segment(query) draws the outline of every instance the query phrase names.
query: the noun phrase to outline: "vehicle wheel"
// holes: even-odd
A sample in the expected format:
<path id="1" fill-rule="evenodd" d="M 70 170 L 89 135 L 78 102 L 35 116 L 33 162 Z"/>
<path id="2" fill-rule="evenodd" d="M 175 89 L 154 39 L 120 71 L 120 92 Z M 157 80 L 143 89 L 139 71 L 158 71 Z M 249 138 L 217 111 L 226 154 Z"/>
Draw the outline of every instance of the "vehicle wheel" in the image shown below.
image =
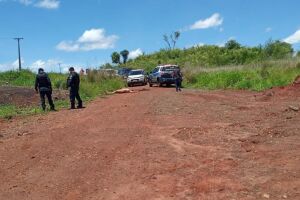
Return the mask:
<path id="1" fill-rule="evenodd" d="M 152 87 L 153 85 L 153 84 L 149 82 L 149 87 Z"/>
<path id="2" fill-rule="evenodd" d="M 159 87 L 163 87 L 163 84 L 161 83 L 159 83 Z"/>
<path id="3" fill-rule="evenodd" d="M 132 85 L 130 84 L 128 84 L 128 87 L 132 87 Z"/>

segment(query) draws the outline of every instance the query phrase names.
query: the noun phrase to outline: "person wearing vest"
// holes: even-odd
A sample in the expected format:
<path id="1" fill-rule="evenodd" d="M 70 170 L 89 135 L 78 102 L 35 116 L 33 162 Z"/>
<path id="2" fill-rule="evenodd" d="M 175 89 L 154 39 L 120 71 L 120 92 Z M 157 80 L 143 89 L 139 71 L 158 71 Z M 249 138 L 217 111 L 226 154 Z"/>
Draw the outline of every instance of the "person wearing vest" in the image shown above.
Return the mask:
<path id="1" fill-rule="evenodd" d="M 55 107 L 52 98 L 52 86 L 51 81 L 48 76 L 44 71 L 44 69 L 40 68 L 38 70 L 38 74 L 36 75 L 35 84 L 35 88 L 36 92 L 40 94 L 41 106 L 44 112 L 46 109 L 45 96 L 47 97 L 50 108 L 51 111 L 55 111 Z"/>
<path id="2" fill-rule="evenodd" d="M 77 99 L 78 104 L 77 108 L 83 108 L 83 103 L 79 94 L 79 90 L 80 80 L 79 74 L 74 71 L 76 70 L 72 67 L 70 67 L 69 70 L 69 76 L 67 80 L 67 86 L 69 89 L 70 94 L 70 98 L 71 108 L 69 109 L 75 109 L 75 99 Z"/>

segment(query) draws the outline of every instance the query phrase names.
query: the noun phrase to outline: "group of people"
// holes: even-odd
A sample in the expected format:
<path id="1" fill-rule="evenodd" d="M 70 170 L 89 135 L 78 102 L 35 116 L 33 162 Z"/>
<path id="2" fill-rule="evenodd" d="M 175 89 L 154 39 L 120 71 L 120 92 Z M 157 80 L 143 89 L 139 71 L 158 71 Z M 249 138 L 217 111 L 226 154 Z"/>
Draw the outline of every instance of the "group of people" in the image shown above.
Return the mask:
<path id="1" fill-rule="evenodd" d="M 38 68 L 38 73 L 35 80 L 35 88 L 36 92 L 40 94 L 41 104 L 42 110 L 46 111 L 46 106 L 45 97 L 47 97 L 50 108 L 51 111 L 55 111 L 55 106 L 52 97 L 52 84 L 50 79 L 46 72 L 41 67 L 39 70 Z M 77 109 L 83 108 L 83 103 L 79 94 L 80 78 L 78 73 L 76 73 L 74 67 L 70 67 L 69 70 L 69 75 L 67 79 L 67 86 L 69 90 L 70 104 L 71 104 L 70 109 L 76 109 L 75 104 L 75 99 L 77 100 L 78 104 Z"/>
<path id="2" fill-rule="evenodd" d="M 42 110 L 45 111 L 46 109 L 46 105 L 45 98 L 47 97 L 50 108 L 51 111 L 55 111 L 55 106 L 52 97 L 52 84 L 50 79 L 47 73 L 45 73 L 44 69 L 40 68 L 39 67 L 35 82 L 35 88 L 36 92 L 40 94 L 41 104 Z M 76 99 L 78 103 L 77 108 L 79 109 L 83 108 L 83 103 L 79 93 L 80 79 L 80 78 L 79 74 L 75 71 L 74 67 L 70 67 L 69 70 L 69 75 L 67 79 L 67 86 L 69 90 L 70 104 L 70 109 L 76 109 L 75 105 L 75 101 Z M 181 91 L 182 74 L 179 70 L 175 70 L 173 74 L 173 76 L 175 79 L 176 90 L 177 92 Z"/>

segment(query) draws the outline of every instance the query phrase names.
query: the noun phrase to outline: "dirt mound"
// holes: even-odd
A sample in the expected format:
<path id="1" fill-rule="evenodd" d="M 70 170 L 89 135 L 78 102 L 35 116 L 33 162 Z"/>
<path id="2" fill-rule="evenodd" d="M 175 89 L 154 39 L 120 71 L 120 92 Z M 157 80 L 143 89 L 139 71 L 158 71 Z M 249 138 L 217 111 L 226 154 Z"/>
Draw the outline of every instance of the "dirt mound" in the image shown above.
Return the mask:
<path id="1" fill-rule="evenodd" d="M 5 105 L 12 104 L 18 106 L 27 106 L 36 104 L 38 101 L 38 96 L 33 89 L 24 88 L 20 87 L 16 87 L 5 86 L 1 87 L 0 88 L 0 105 Z"/>
<path id="2" fill-rule="evenodd" d="M 294 86 L 296 84 L 300 84 L 300 75 L 296 77 L 294 83 L 293 82 Z"/>
<path id="3" fill-rule="evenodd" d="M 268 90 L 264 91 L 260 94 L 259 95 L 255 95 L 257 98 L 257 100 L 264 101 L 270 101 L 274 97 L 276 96 L 282 98 L 287 98 L 291 97 L 300 96 L 300 75 L 296 77 L 293 83 L 287 86 L 275 87 L 272 88 Z"/>
<path id="4" fill-rule="evenodd" d="M 21 87 L 4 86 L 0 86 L 0 106 L 3 105 L 28 106 L 37 105 L 39 104 L 39 96 L 33 89 Z M 55 100 L 62 100 L 67 99 L 68 96 L 67 91 L 54 91 L 53 98 Z"/>

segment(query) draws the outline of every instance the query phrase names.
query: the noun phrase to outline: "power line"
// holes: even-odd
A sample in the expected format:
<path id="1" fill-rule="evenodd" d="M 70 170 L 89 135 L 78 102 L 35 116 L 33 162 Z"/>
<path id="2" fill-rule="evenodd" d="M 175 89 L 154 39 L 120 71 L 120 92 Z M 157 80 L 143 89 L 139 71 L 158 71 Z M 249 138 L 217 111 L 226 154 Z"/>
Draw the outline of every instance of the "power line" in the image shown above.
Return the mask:
<path id="1" fill-rule="evenodd" d="M 21 63 L 21 59 L 20 44 L 20 40 L 23 40 L 25 38 L 15 38 L 13 39 L 17 40 L 18 44 L 18 54 L 19 60 L 18 58 L 19 64 L 19 70 L 20 72 L 22 68 Z"/>

